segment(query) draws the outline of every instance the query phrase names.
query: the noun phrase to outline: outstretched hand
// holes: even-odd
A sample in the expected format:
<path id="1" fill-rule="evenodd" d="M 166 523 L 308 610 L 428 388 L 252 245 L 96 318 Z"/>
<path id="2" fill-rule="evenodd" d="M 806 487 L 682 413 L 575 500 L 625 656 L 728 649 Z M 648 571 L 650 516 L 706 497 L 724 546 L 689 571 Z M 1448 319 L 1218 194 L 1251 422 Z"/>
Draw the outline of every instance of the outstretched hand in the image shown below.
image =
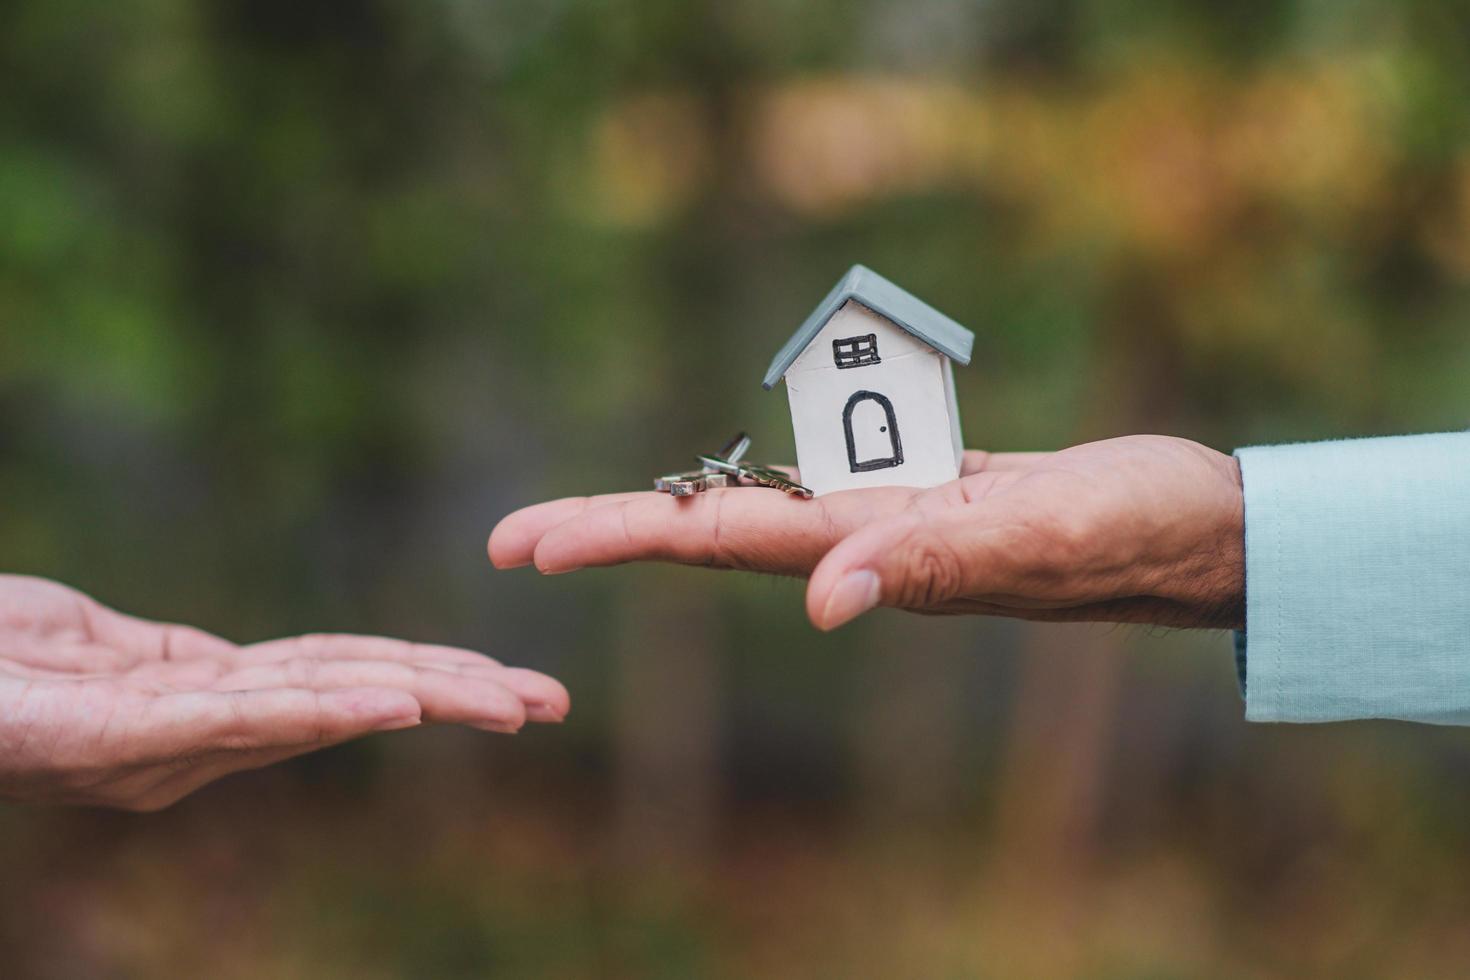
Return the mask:
<path id="1" fill-rule="evenodd" d="M 373 732 L 407 728 L 426 722 L 460 723 L 495 732 L 515 732 L 527 721 L 558 722 L 569 712 L 568 694 L 556 680 L 531 671 L 504 667 L 480 653 L 373 637 L 311 635 L 241 647 L 193 628 L 149 622 L 120 614 L 62 585 L 35 578 L 0 575 L 0 796 L 25 801 L 109 805 L 138 810 L 158 809 L 228 773 L 269 764 Z"/>
<path id="2" fill-rule="evenodd" d="M 491 560 L 500 569 L 532 564 L 547 575 L 646 559 L 808 577 L 807 612 L 817 627 L 830 630 L 879 605 L 933 613 L 980 613 L 1033 619 L 1132 622 L 1187 627 L 1240 627 L 1244 617 L 1243 501 L 1239 469 L 1233 458 L 1188 440 L 1158 436 L 1134 436 L 1081 445 L 1053 453 L 967 453 L 961 479 L 930 489 L 889 487 L 836 492 L 808 501 L 761 489 L 730 488 L 678 499 L 651 491 L 561 499 L 518 510 L 499 523 L 488 542 Z"/>

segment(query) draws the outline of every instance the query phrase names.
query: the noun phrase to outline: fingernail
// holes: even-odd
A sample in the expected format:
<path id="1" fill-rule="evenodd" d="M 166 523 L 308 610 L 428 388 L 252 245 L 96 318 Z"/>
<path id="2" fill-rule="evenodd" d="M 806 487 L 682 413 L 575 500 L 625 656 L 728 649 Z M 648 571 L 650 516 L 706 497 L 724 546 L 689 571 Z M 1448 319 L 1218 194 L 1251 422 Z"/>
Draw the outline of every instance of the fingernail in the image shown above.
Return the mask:
<path id="1" fill-rule="evenodd" d="M 561 568 L 543 567 L 538 567 L 538 571 L 544 575 L 549 576 L 565 574 L 581 570 L 584 566 L 573 566 Z"/>
<path id="2" fill-rule="evenodd" d="M 483 722 L 474 726 L 483 730 L 510 735 L 514 735 L 519 733 L 521 726 L 502 722 Z"/>
<path id="3" fill-rule="evenodd" d="M 839 580 L 829 597 L 823 611 L 821 629 L 832 630 L 854 619 L 878 605 L 881 593 L 881 582 L 877 573 L 869 570 L 860 570 L 849 573 Z"/>
<path id="4" fill-rule="evenodd" d="M 529 721 L 540 723 L 563 723 L 566 716 L 547 704 L 536 703 L 526 705 L 527 717 Z"/>
<path id="5" fill-rule="evenodd" d="M 399 730 L 419 725 L 421 721 L 420 716 L 410 715 L 388 719 L 376 725 L 374 730 L 381 732 Z"/>

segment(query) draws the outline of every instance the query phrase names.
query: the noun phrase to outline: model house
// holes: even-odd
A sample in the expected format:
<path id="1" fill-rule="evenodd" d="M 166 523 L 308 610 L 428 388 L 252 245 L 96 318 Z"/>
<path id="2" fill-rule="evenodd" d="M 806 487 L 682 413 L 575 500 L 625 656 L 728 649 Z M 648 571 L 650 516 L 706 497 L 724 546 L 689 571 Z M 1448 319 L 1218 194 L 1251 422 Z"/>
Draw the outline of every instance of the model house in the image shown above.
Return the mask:
<path id="1" fill-rule="evenodd" d="M 958 477 L 963 449 L 952 364 L 969 364 L 974 337 L 967 329 L 860 264 L 845 275 L 773 359 L 763 383 L 768 390 L 784 377 L 789 396 L 801 482 L 818 495 L 846 489 L 887 485 L 930 487 Z"/>

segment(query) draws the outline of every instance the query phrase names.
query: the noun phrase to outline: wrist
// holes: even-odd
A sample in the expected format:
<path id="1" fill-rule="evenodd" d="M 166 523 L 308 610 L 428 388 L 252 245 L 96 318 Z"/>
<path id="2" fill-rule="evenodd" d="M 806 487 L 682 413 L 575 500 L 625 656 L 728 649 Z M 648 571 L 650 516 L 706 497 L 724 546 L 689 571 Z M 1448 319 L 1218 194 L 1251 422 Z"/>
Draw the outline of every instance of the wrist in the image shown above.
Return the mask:
<path id="1" fill-rule="evenodd" d="M 1234 456 L 1212 452 L 1211 469 L 1214 475 L 1213 488 L 1209 495 L 1211 516 L 1200 542 L 1200 592 L 1197 605 L 1202 627 L 1243 629 L 1245 625 L 1245 542 L 1243 481 L 1239 463 Z"/>

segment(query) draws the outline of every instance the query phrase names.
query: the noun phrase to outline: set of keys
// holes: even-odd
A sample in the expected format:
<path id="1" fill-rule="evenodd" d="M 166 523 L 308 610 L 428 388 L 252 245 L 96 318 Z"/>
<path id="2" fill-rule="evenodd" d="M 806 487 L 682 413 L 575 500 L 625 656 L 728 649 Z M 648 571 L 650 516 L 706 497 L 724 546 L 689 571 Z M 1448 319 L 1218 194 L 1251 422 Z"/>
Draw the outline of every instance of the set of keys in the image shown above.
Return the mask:
<path id="1" fill-rule="evenodd" d="M 654 480 L 654 489 L 678 497 L 688 496 L 711 489 L 749 485 L 772 488 L 803 498 L 811 498 L 813 494 L 811 490 L 793 481 L 785 472 L 775 468 L 743 462 L 743 458 L 750 445 L 750 437 L 743 432 L 736 435 L 716 453 L 698 456 L 702 469 L 661 476 Z"/>

